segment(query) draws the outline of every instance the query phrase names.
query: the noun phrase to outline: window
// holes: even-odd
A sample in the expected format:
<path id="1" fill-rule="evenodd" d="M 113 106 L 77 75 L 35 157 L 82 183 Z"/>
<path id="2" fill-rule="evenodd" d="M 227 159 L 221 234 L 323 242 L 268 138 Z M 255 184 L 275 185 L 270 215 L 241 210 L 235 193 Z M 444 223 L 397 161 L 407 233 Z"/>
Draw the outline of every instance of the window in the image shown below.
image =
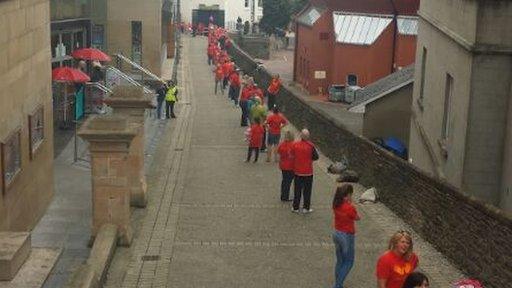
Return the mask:
<path id="1" fill-rule="evenodd" d="M 347 77 L 347 85 L 350 86 L 357 86 L 357 75 L 351 74 L 350 73 Z"/>
<path id="2" fill-rule="evenodd" d="M 258 7 L 263 7 L 262 1 L 263 2 L 262 0 L 258 0 Z"/>
<path id="3" fill-rule="evenodd" d="M 247 9 L 249 6 L 249 0 L 245 0 L 245 5 L 244 5 Z"/>
<path id="4" fill-rule="evenodd" d="M 453 83 L 454 81 L 452 76 L 448 73 L 446 75 L 445 86 L 445 90 L 444 109 L 442 127 L 442 140 L 444 140 L 448 139 L 450 131 L 449 128 L 450 124 L 451 104 L 451 100 L 453 96 Z"/>
<path id="5" fill-rule="evenodd" d="M 3 192 L 7 189 L 21 170 L 21 132 L 19 128 L 18 130 L 10 135 L 0 146 L 1 154 L 2 158 L 1 165 Z"/>
<path id="6" fill-rule="evenodd" d="M 421 110 L 423 110 L 424 89 L 425 83 L 426 60 L 427 58 L 427 50 L 424 46 L 422 51 L 421 66 L 421 72 L 420 89 L 420 93 L 418 101 L 419 101 L 419 105 Z"/>
<path id="7" fill-rule="evenodd" d="M 142 22 L 140 21 L 133 21 L 131 22 L 132 46 L 132 60 L 137 63 L 140 64 L 142 63 Z"/>
<path id="8" fill-rule="evenodd" d="M 38 149 L 42 143 L 44 139 L 44 110 L 42 106 L 41 106 L 35 110 L 33 114 L 29 115 L 29 131 L 30 159 L 33 159 L 35 153 Z"/>

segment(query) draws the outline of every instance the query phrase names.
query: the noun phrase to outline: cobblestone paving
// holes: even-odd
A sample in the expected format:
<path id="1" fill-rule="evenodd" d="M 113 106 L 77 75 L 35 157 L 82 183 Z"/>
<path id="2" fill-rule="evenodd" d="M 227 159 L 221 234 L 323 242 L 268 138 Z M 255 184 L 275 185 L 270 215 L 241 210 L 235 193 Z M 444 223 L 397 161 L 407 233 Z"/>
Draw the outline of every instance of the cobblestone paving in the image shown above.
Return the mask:
<path id="1" fill-rule="evenodd" d="M 314 213 L 307 215 L 292 214 L 289 205 L 280 204 L 279 197 L 280 172 L 275 163 L 265 163 L 263 154 L 259 163 L 244 163 L 245 149 L 243 130 L 239 125 L 239 110 L 229 103 L 226 95 L 213 95 L 213 79 L 205 58 L 205 40 L 199 37 L 194 39 L 185 37 L 182 64 L 178 73 L 181 95 L 178 118 L 171 121 L 160 141 L 148 176 L 149 204 L 145 210 L 134 210 L 135 238 L 131 248 L 118 248 L 110 269 L 106 287 L 330 287 L 333 280 L 334 253 L 331 238 L 331 211 L 329 207 L 335 185 L 334 178 L 325 172 L 330 160 L 323 157 L 316 163 L 313 202 Z M 381 203 L 357 206 L 362 218 L 357 227 L 356 263 L 347 281 L 347 287 L 375 287 L 374 270 L 376 259 L 385 250 L 389 236 L 394 232 L 408 227 Z M 432 287 L 449 287 L 449 283 L 461 276 L 460 272 L 430 246 L 416 236 L 415 248 L 420 258 L 420 268 L 430 276 Z M 356 198 L 364 188 L 358 187 Z"/>

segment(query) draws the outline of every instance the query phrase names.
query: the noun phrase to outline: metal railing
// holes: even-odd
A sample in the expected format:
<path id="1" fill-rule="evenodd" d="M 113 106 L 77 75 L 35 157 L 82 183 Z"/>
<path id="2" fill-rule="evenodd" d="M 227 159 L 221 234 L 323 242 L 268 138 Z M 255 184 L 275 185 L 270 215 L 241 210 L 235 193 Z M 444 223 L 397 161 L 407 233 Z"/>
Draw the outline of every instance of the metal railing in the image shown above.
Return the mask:
<path id="1" fill-rule="evenodd" d="M 115 54 L 116 57 L 120 60 L 126 63 L 134 69 L 139 71 L 153 79 L 161 82 L 165 82 L 164 80 L 153 73 L 147 69 L 143 67 L 137 63 L 133 61 L 127 57 L 121 54 Z"/>
<path id="2" fill-rule="evenodd" d="M 144 93 L 149 94 L 155 94 L 152 90 L 148 88 L 141 84 L 125 73 L 118 69 L 112 66 L 108 66 L 106 71 L 115 74 L 118 78 L 115 80 L 112 79 L 112 76 L 106 83 L 106 88 L 110 89 L 119 84 L 121 84 L 117 82 L 124 81 L 131 85 L 139 87 L 143 87 Z"/>

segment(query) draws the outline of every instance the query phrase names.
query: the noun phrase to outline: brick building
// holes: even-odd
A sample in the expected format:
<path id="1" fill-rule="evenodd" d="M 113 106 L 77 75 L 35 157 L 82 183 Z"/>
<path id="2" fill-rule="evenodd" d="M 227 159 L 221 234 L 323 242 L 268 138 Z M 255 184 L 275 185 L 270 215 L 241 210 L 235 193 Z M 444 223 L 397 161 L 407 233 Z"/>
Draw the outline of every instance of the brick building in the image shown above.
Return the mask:
<path id="1" fill-rule="evenodd" d="M 0 63 L 0 210 L 0 231 L 27 231 L 33 228 L 48 206 L 53 195 L 53 135 L 51 77 L 50 33 L 50 9 L 48 0 L 23 1 L 19 0 L 0 1 Z"/>
<path id="2" fill-rule="evenodd" d="M 297 17 L 295 58 L 294 69 L 294 80 L 302 85 L 311 93 L 326 92 L 329 85 L 334 84 L 365 86 L 396 71 L 414 62 L 416 46 L 417 22 L 416 11 L 420 1 L 398 1 L 376 0 L 350 1 L 312 0 Z"/>
<path id="3" fill-rule="evenodd" d="M 512 2 L 488 0 L 475 1 L 465 0 L 421 1 L 416 67 L 415 84 L 413 95 L 410 145 L 410 155 L 413 164 L 430 173 L 444 179 L 464 192 L 508 211 L 512 211 L 512 33 Z"/>

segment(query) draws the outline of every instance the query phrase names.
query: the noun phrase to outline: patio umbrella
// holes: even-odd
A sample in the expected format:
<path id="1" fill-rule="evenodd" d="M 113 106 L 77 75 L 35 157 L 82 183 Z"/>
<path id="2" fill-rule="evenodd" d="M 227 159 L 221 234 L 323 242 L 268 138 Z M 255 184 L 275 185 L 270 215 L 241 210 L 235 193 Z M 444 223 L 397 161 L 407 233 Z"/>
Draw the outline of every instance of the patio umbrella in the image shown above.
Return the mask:
<path id="1" fill-rule="evenodd" d="M 69 67 L 59 67 L 52 70 L 52 79 L 53 81 L 64 82 L 68 82 L 81 83 L 88 82 L 90 81 L 90 77 L 86 74 L 81 71 L 80 70 Z"/>
<path id="2" fill-rule="evenodd" d="M 71 56 L 76 59 L 90 60 L 105 61 L 111 61 L 111 57 L 106 54 L 100 50 L 99 49 L 91 48 L 81 48 L 83 49 L 79 49 L 72 52 Z"/>

